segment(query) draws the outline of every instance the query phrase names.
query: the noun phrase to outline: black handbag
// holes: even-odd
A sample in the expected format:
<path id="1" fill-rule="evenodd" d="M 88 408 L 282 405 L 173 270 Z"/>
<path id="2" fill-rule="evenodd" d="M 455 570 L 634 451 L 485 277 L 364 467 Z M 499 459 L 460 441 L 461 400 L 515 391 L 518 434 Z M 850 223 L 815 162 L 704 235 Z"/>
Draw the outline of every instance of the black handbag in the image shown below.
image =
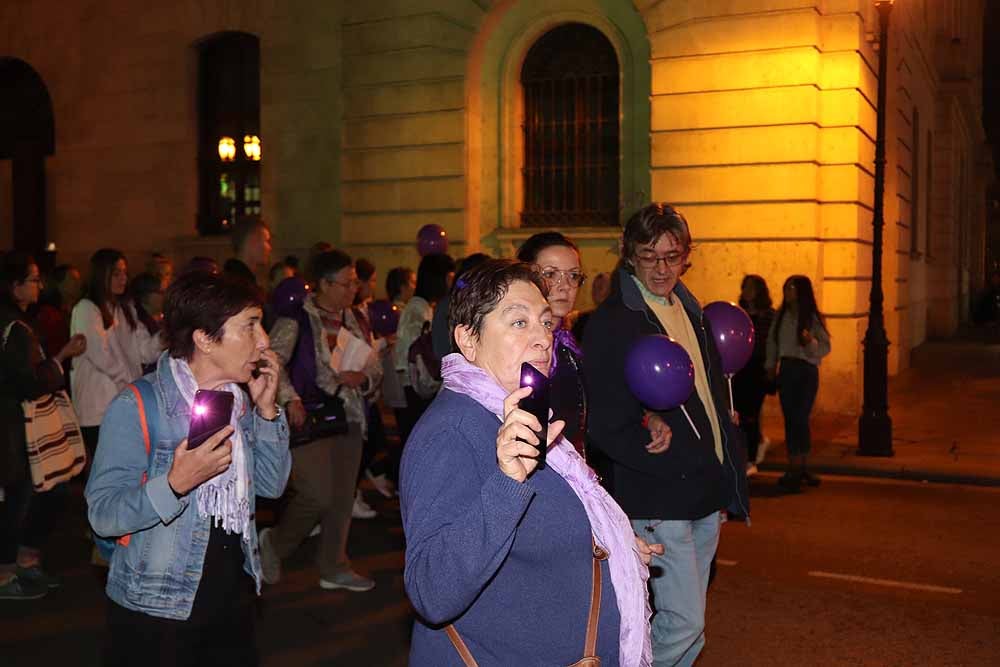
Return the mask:
<path id="1" fill-rule="evenodd" d="M 344 400 L 339 397 L 339 389 L 334 396 L 324 395 L 318 399 L 303 400 L 303 404 L 306 414 L 306 418 L 301 428 L 292 430 L 290 437 L 290 447 L 296 447 L 327 437 L 345 434 L 349 431 Z"/>

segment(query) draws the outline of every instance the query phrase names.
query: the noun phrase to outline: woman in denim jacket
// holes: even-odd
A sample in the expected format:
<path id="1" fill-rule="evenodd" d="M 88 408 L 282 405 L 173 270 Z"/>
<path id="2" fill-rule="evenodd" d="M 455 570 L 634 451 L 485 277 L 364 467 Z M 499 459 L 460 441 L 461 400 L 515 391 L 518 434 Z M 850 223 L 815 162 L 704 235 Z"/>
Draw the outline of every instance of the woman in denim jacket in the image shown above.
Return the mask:
<path id="1" fill-rule="evenodd" d="M 104 417 L 96 456 L 86 491 L 89 519 L 95 534 L 120 539 L 111 560 L 107 586 L 109 635 L 105 665 L 133 665 L 141 654 L 143 665 L 257 665 L 251 601 L 262 585 L 259 550 L 254 520 L 255 496 L 275 498 L 283 493 L 290 471 L 287 423 L 275 403 L 279 363 L 261 324 L 260 299 L 255 289 L 215 275 L 194 272 L 177 280 L 165 296 L 164 321 L 168 351 L 159 358 L 156 371 L 115 397 Z M 235 397 L 230 424 L 194 450 L 186 446 L 193 396 L 198 389 L 230 391 Z M 249 390 L 249 398 L 238 384 L 244 382 Z M 151 452 L 143 445 L 148 436 Z"/>

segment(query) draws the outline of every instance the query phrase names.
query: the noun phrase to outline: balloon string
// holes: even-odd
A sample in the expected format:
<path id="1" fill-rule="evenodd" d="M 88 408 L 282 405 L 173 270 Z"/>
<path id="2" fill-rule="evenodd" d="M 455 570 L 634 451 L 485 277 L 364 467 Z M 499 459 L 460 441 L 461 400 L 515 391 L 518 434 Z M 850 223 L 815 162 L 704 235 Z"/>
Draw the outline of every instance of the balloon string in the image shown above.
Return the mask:
<path id="1" fill-rule="evenodd" d="M 687 419 L 692 429 L 695 433 L 698 439 L 701 440 L 701 436 L 700 433 L 696 427 L 685 406 L 680 406 L 683 413 Z"/>
<path id="2" fill-rule="evenodd" d="M 728 384 L 729 391 L 730 409 L 730 414 L 735 413 L 733 391 L 732 383 L 733 375 L 731 374 L 727 374 L 726 377 Z"/>

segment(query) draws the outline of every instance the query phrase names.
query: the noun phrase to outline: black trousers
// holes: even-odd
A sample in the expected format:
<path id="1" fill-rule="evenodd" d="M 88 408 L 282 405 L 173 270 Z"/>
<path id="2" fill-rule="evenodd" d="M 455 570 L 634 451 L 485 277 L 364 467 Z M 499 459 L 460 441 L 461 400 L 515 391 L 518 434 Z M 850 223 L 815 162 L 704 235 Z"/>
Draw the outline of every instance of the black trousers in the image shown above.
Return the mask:
<path id="1" fill-rule="evenodd" d="M 749 462 L 755 462 L 762 437 L 760 419 L 762 409 L 767 393 L 766 373 L 762 367 L 755 369 L 745 369 L 733 377 L 733 393 L 734 407 L 739 416 L 739 427 L 745 437 Z"/>
<path id="2" fill-rule="evenodd" d="M 103 667 L 132 667 L 139 664 L 145 667 L 256 667 L 259 663 L 255 638 L 254 609 L 252 604 L 241 605 L 232 613 L 220 614 L 209 623 L 199 624 L 155 617 L 129 610 L 108 600 L 108 634 Z"/>
<path id="3" fill-rule="evenodd" d="M 34 493 L 29 471 L 25 471 L 25 476 L 19 483 L 5 486 L 5 502 L 0 505 L 0 564 L 11 564 L 16 561 L 19 545 L 43 551 L 56 523 L 64 510 L 68 495 L 68 484 L 61 484 L 46 492 Z"/>
<path id="4" fill-rule="evenodd" d="M 785 424 L 785 438 L 789 456 L 807 455 L 811 449 L 810 417 L 818 389 L 818 367 L 804 360 L 792 358 L 782 358 L 779 366 L 778 383 L 779 397 Z"/>

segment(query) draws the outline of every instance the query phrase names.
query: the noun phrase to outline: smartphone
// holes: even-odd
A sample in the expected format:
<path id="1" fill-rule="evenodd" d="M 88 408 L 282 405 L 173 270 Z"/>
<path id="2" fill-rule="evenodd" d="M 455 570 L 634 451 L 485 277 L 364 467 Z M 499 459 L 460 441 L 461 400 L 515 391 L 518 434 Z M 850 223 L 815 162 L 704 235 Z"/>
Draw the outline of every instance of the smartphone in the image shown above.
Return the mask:
<path id="1" fill-rule="evenodd" d="M 211 437 L 230 423 L 234 399 L 233 393 L 227 391 L 199 390 L 195 394 L 189 426 L 188 449 L 193 449 L 198 447 Z"/>
<path id="2" fill-rule="evenodd" d="M 542 428 L 541 432 L 534 432 L 540 442 L 537 446 L 539 450 L 539 455 L 537 459 L 539 468 L 543 468 L 545 464 L 547 448 L 547 429 L 549 421 L 550 404 L 549 387 L 549 378 L 529 363 L 523 363 L 521 367 L 520 380 L 520 387 L 530 386 L 533 390 L 530 395 L 520 400 L 519 408 L 535 416 Z"/>
<path id="3" fill-rule="evenodd" d="M 261 374 L 261 369 L 269 366 L 268 360 L 264 359 L 260 359 L 254 363 L 254 367 L 251 372 L 251 377 L 255 380 L 259 378 Z"/>

